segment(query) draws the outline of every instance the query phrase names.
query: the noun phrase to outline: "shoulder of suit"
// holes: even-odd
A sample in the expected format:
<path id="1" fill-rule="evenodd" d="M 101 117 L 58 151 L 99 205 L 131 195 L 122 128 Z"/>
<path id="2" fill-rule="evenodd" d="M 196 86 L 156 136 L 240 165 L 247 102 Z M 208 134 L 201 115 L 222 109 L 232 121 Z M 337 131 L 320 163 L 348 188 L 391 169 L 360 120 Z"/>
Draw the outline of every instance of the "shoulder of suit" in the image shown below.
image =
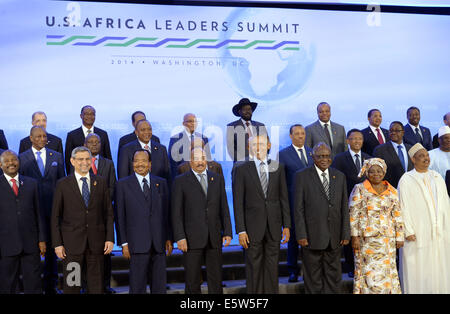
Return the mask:
<path id="1" fill-rule="evenodd" d="M 345 174 L 341 171 L 335 168 L 331 167 L 329 167 L 329 174 L 332 176 L 341 177 L 345 177 Z"/>
<path id="2" fill-rule="evenodd" d="M 96 126 L 94 126 L 94 133 L 100 134 L 101 133 L 107 134 L 107 131 L 104 130 Z"/>
<path id="3" fill-rule="evenodd" d="M 238 124 L 239 124 L 240 119 L 236 120 L 227 124 L 227 126 L 234 126 Z"/>
<path id="4" fill-rule="evenodd" d="M 163 183 L 165 182 L 166 184 L 167 180 L 166 179 L 152 174 L 150 174 L 150 181 L 154 180 L 152 181 L 154 182 Z"/>
<path id="5" fill-rule="evenodd" d="M 332 121 L 330 121 L 331 125 L 333 126 L 334 125 L 336 127 L 344 129 L 344 126 L 336 122 Z"/>

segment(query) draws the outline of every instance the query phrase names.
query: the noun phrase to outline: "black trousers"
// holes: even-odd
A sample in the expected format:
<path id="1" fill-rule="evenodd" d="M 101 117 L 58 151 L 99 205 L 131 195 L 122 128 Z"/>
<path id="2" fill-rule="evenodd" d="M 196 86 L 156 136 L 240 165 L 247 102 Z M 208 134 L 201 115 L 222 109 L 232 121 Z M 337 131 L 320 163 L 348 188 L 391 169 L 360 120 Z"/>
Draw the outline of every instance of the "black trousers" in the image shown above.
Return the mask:
<path id="1" fill-rule="evenodd" d="M 2 256 L 0 260 L 0 294 L 14 294 L 19 292 L 17 290 L 20 272 L 22 273 L 24 290 L 24 294 L 42 294 L 41 270 L 40 257 L 39 253 L 28 254 L 22 253 L 15 256 Z"/>
<path id="2" fill-rule="evenodd" d="M 183 254 L 185 273 L 185 294 L 201 294 L 202 270 L 203 259 L 205 260 L 208 289 L 208 294 L 223 294 L 222 279 L 222 248 L 213 248 L 209 240 L 205 248 L 195 249 L 188 249 L 186 253 Z"/>
<path id="3" fill-rule="evenodd" d="M 303 253 L 303 275 L 305 287 L 305 292 L 308 294 L 335 294 L 340 293 L 340 286 L 342 278 L 341 263 L 340 259 L 342 250 L 341 245 L 334 249 L 332 249 L 330 245 L 324 250 L 314 250 L 302 247 Z"/>
<path id="4" fill-rule="evenodd" d="M 130 274 L 129 272 L 130 287 L 129 294 L 146 294 L 147 284 L 150 277 L 150 289 L 152 294 L 165 294 L 166 292 L 167 275 L 166 270 L 166 257 L 165 252 L 159 253 L 155 251 L 153 244 L 149 253 L 143 253 L 131 254 L 130 263 Z"/>

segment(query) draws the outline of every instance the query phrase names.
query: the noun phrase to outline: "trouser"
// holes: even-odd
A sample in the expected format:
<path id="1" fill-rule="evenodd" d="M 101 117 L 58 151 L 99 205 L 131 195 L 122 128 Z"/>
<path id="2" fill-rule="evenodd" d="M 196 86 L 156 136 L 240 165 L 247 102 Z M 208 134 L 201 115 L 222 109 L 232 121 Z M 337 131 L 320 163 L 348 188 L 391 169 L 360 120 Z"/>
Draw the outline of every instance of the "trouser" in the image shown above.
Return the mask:
<path id="1" fill-rule="evenodd" d="M 130 287 L 129 294 L 146 294 L 147 283 L 150 276 L 150 289 L 152 294 L 166 294 L 166 288 L 167 279 L 166 268 L 166 256 L 164 251 L 160 253 L 155 251 L 153 245 L 149 253 L 141 253 L 131 254 L 130 263 L 130 271 L 129 275 L 130 281 Z"/>
<path id="2" fill-rule="evenodd" d="M 2 256 L 0 262 L 0 293 L 5 294 L 14 294 L 19 292 L 17 290 L 20 272 L 22 272 L 24 292 L 26 294 L 41 294 L 42 292 L 41 271 L 40 256 L 38 252 L 30 254 L 22 253 L 15 256 Z"/>

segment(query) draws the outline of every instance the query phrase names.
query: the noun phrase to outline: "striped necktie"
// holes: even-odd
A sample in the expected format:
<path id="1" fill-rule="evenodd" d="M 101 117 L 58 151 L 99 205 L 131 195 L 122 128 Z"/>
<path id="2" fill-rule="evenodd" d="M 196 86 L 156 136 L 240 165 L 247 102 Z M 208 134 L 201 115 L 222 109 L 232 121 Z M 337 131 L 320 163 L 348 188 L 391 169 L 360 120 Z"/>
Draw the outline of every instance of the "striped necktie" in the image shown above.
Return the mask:
<path id="1" fill-rule="evenodd" d="M 323 181 L 322 181 L 325 192 L 328 200 L 330 199 L 329 190 L 329 182 L 326 176 L 326 172 L 322 173 Z"/>
<path id="2" fill-rule="evenodd" d="M 266 164 L 262 161 L 260 164 L 260 179 L 262 188 L 265 196 L 267 197 L 267 193 L 268 181 L 266 170 Z"/>
<path id="3" fill-rule="evenodd" d="M 81 177 L 82 182 L 83 180 L 82 187 L 82 196 L 85 203 L 86 207 L 88 207 L 90 195 L 89 188 L 87 182 L 87 178 L 85 177 Z"/>

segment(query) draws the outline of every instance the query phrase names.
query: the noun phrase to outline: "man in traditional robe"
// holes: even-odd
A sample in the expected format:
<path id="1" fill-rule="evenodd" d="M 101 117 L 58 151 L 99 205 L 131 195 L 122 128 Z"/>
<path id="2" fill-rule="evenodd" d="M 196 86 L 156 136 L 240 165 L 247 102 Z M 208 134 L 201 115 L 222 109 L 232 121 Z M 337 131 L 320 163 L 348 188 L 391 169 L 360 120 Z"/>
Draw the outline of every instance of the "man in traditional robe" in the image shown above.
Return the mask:
<path id="1" fill-rule="evenodd" d="M 430 160 L 430 164 L 429 168 L 436 171 L 445 179 L 446 172 L 450 167 L 450 126 L 444 126 L 440 128 L 438 133 L 440 146 L 430 151 L 429 150 Z"/>
<path id="2" fill-rule="evenodd" d="M 410 293 L 414 294 L 421 293 L 450 293 L 450 236 L 450 203 L 443 178 L 435 171 L 429 169 L 430 159 L 427 150 L 418 142 L 408 152 L 414 165 L 414 169 L 404 174 L 400 180 L 398 188 L 399 189 L 400 203 L 404 217 L 406 242 L 401 254 L 401 272 L 404 293 Z"/>

